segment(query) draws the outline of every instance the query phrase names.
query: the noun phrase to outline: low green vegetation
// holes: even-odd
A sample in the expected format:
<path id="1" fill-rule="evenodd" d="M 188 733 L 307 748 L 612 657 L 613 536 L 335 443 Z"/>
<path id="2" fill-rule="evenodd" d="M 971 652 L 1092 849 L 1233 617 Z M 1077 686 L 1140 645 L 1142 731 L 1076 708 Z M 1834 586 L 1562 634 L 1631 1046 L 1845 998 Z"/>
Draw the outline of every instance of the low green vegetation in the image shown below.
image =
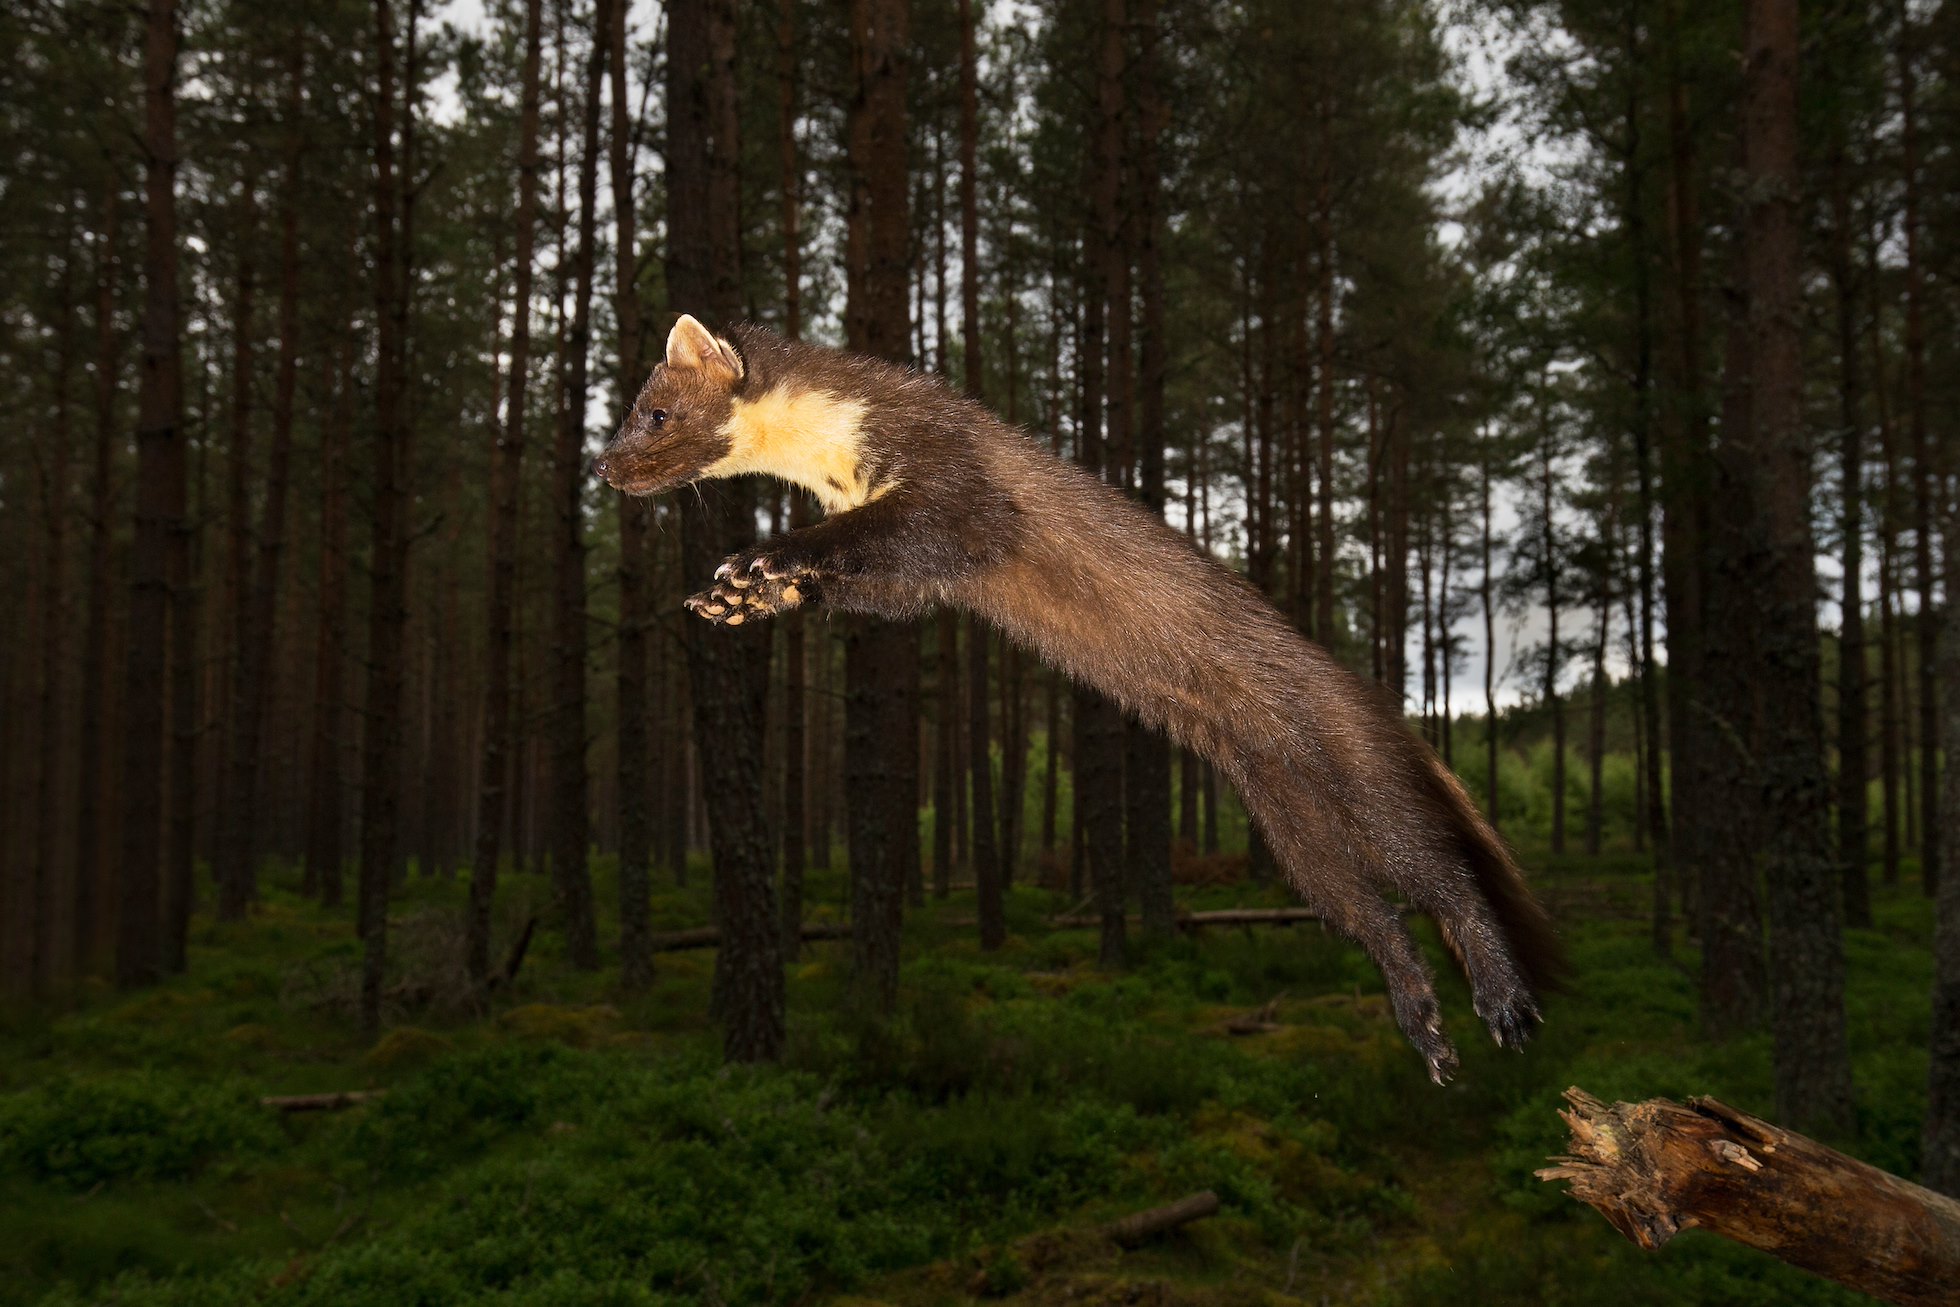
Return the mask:
<path id="1" fill-rule="evenodd" d="M 510 991 L 485 1012 L 468 1011 L 454 985 L 462 884 L 418 878 L 396 902 L 399 1012 L 379 1042 L 361 1040 L 350 1017 L 357 952 L 342 923 L 276 887 L 249 924 L 199 927 L 189 975 L 139 995 L 85 994 L 65 1015 L 11 1020 L 0 1040 L 0 1303 L 279 1304 L 812 1302 L 837 1295 L 887 1302 L 1126 1300 L 1151 1285 L 1164 1301 L 1561 1304 L 1834 1303 L 1849 1295 L 1746 1251 L 1692 1233 L 1656 1256 L 1637 1251 L 1532 1171 L 1563 1144 L 1557 1096 L 1570 1083 L 1607 1098 L 1708 1093 L 1765 1114 L 1771 1106 L 1767 1039 L 1712 1046 L 1697 1038 L 1691 954 L 1658 960 L 1647 944 L 1645 867 L 1629 856 L 1539 864 L 1537 879 L 1565 923 L 1578 978 L 1522 1057 L 1483 1040 L 1453 976 L 1446 997 L 1466 1059 L 1457 1083 L 1437 1090 L 1391 1027 L 1377 978 L 1358 951 L 1314 928 L 1222 932 L 1140 951 L 1127 973 L 1099 972 L 1090 933 L 1044 928 L 1061 897 L 1027 888 L 1013 893 L 1014 941 L 998 956 L 979 954 L 959 899 L 912 914 L 900 1014 L 872 1022 L 849 1000 L 847 944 L 811 945 L 791 968 L 789 1057 L 782 1068 L 722 1068 L 707 1013 L 711 952 L 662 953 L 652 993 L 621 996 L 614 972 L 574 973 L 544 931 Z M 1849 937 L 1851 1023 L 1862 1117 L 1858 1137 L 1838 1142 L 1889 1170 L 1912 1173 L 1924 1091 L 1931 910 L 1914 893 L 1881 892 L 1878 929 Z M 1206 1187 L 1222 1198 L 1222 1214 L 1128 1254 L 1096 1235 L 1102 1222 Z M 258 1105 L 260 1095 L 366 1088 L 387 1094 L 343 1111 L 286 1115 Z M 1276 889 L 1243 884 L 1185 889 L 1192 908 L 1286 901 Z M 705 873 L 655 905 L 663 925 L 705 920 Z M 509 935 L 549 890 L 518 876 L 509 893 Z M 1223 1025 L 1259 1008 L 1275 1029 L 1235 1037 Z M 813 877 L 816 910 L 842 899 L 841 874 Z"/>

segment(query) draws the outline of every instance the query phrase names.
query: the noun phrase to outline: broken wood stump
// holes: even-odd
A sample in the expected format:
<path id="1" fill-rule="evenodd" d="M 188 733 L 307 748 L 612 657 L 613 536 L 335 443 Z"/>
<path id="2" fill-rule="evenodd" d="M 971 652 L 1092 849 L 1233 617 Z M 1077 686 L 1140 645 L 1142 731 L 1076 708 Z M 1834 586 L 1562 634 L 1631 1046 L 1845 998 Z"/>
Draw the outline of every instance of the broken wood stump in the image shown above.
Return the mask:
<path id="1" fill-rule="evenodd" d="M 1564 1094 L 1572 1108 L 1560 1112 L 1571 1131 L 1570 1152 L 1536 1174 L 1543 1180 L 1569 1180 L 1571 1195 L 1599 1210 L 1621 1233 L 1644 1249 L 1657 1249 L 1682 1230 L 1696 1227 L 1763 1251 L 1785 1262 L 1890 1303 L 1923 1307 L 1960 1302 L 1960 1202 L 1884 1172 L 1806 1138 L 1702 1096 L 1684 1105 L 1665 1099 L 1608 1105 L 1575 1087 Z"/>

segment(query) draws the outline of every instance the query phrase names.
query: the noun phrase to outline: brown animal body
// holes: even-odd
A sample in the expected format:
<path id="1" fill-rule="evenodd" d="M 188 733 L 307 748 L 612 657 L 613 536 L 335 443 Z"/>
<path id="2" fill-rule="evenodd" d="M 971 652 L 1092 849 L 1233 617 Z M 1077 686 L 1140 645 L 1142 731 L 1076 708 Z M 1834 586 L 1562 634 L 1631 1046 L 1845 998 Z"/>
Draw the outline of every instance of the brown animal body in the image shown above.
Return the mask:
<path id="1" fill-rule="evenodd" d="M 829 517 L 730 559 L 688 607 L 716 623 L 739 624 L 811 602 L 898 619 L 944 604 L 966 608 L 1212 761 L 1236 786 L 1295 890 L 1328 921 L 1362 945 L 1383 972 L 1398 1023 L 1440 1083 L 1455 1065 L 1424 958 L 1382 890 L 1392 888 L 1435 921 L 1471 984 L 1476 1010 L 1500 1044 L 1520 1045 L 1540 1019 L 1535 991 L 1553 982 L 1562 964 L 1551 928 L 1504 845 L 1433 751 L 1406 730 L 1394 705 L 1294 630 L 1246 581 L 1199 554 L 1159 519 L 936 380 L 878 360 L 802 344 L 747 325 L 720 338 L 683 316 L 627 421 L 596 467 L 615 488 L 648 495 L 700 478 L 762 471 L 805 486 L 825 504 Z"/>

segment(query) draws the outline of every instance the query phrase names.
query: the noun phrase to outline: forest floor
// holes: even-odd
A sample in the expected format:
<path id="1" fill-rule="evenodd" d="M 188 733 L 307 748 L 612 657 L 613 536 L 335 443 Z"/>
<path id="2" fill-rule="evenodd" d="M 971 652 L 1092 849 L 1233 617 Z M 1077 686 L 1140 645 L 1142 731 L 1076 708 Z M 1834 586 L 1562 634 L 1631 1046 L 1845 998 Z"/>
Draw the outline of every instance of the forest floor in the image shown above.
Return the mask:
<path id="1" fill-rule="evenodd" d="M 1436 1089 L 1390 1023 L 1378 978 L 1357 950 L 1313 927 L 1219 931 L 1139 951 L 1126 972 L 1099 971 L 1092 932 L 1045 928 L 1063 897 L 1033 888 L 1013 893 L 1011 945 L 985 958 L 972 940 L 970 894 L 911 913 L 899 1016 L 868 1022 L 849 1001 L 847 943 L 809 944 L 790 970 L 788 1058 L 780 1069 L 722 1069 L 707 1013 L 711 952 L 661 953 L 652 992 L 622 997 L 615 971 L 573 972 L 546 930 L 490 1012 L 469 1012 L 458 973 L 461 882 L 414 879 L 393 905 L 396 1010 L 379 1042 L 361 1039 L 352 1016 L 358 954 L 344 915 L 314 907 L 273 874 L 249 923 L 195 923 L 190 974 L 140 994 L 86 993 L 61 1014 L 14 1014 L 0 1025 L 0 1304 L 871 1302 L 1166 1303 L 1793 1304 L 1855 1299 L 1760 1256 L 1695 1232 L 1645 1255 L 1531 1171 L 1564 1146 L 1558 1095 L 1574 1083 L 1605 1099 L 1708 1093 L 1765 1116 L 1773 1109 L 1767 1037 L 1711 1045 L 1698 1035 L 1691 948 L 1661 961 L 1649 945 L 1645 865 L 1627 857 L 1529 861 L 1574 954 L 1575 985 L 1548 1002 L 1546 1029 L 1521 1056 L 1483 1039 L 1455 976 L 1445 977 L 1445 1008 L 1465 1061 L 1453 1085 Z M 1878 928 L 1849 935 L 1849 1016 L 1861 1121 L 1848 1150 L 1896 1173 L 1914 1171 L 1925 1093 L 1931 909 L 1914 889 L 1877 889 Z M 1219 1194 L 1222 1212 L 1126 1252 L 1101 1233 L 1108 1221 L 1203 1189 Z M 258 1105 L 260 1095 L 373 1088 L 387 1093 L 348 1110 L 286 1115 Z M 1180 889 L 1191 909 L 1287 902 L 1273 887 L 1232 884 Z M 656 895 L 662 929 L 706 920 L 705 875 Z M 550 895 L 542 879 L 506 877 L 500 928 L 508 938 Z M 842 872 L 812 876 L 812 920 L 842 900 Z M 1257 1011 L 1274 1029 L 1234 1036 L 1224 1024 Z"/>

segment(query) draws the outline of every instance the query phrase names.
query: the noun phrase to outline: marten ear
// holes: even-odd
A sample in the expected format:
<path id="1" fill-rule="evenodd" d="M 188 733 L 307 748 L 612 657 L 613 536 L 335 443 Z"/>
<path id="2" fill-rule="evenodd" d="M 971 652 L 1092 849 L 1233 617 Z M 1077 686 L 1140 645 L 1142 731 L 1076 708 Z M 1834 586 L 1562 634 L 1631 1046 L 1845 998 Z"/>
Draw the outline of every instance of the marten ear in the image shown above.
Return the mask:
<path id="1" fill-rule="evenodd" d="M 730 389 L 742 380 L 745 370 L 740 354 L 730 342 L 711 333 L 693 316 L 683 314 L 672 329 L 666 346 L 666 362 L 670 367 L 685 368 L 703 371 L 712 379 Z"/>

